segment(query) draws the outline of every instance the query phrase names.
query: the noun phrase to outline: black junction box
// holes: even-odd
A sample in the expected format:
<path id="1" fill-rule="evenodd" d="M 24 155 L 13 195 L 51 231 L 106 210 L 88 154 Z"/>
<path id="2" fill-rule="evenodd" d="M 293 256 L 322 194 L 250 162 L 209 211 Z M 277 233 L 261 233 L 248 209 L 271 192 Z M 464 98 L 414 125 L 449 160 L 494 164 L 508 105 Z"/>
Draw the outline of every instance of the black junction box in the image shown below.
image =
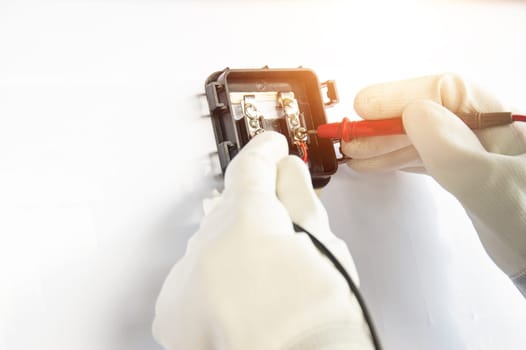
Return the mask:
<path id="1" fill-rule="evenodd" d="M 332 141 L 328 139 L 319 139 L 316 135 L 308 134 L 306 130 L 315 130 L 318 126 L 327 122 L 325 108 L 338 102 L 335 84 L 331 81 L 320 84 L 313 70 L 303 68 L 285 69 L 271 69 L 265 67 L 261 69 L 226 69 L 211 74 L 206 81 L 205 88 L 221 166 L 223 173 L 230 161 L 254 136 L 266 130 L 271 130 L 279 132 L 286 136 L 289 144 L 289 153 L 297 155 L 307 163 L 314 187 L 320 188 L 326 185 L 337 169 L 338 163 Z"/>

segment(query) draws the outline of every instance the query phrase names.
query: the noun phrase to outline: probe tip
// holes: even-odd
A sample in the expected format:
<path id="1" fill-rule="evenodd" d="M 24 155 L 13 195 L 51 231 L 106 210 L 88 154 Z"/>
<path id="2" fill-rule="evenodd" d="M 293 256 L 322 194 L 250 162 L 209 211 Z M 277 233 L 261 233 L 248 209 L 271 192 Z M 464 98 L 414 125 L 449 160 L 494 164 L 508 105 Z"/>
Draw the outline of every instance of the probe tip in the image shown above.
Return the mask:
<path id="1" fill-rule="evenodd" d="M 316 135 L 317 134 L 317 130 L 307 130 L 307 134 L 311 134 Z"/>

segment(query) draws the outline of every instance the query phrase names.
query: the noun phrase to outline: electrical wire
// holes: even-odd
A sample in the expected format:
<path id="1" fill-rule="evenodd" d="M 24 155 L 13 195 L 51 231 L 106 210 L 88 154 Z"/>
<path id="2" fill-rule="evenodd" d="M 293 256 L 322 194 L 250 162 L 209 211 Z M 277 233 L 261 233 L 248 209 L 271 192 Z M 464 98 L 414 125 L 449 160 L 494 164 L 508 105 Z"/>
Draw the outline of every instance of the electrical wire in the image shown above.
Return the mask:
<path id="1" fill-rule="evenodd" d="M 395 118 L 371 120 L 366 120 L 352 121 L 347 118 L 343 118 L 342 122 L 323 124 L 319 125 L 315 130 L 308 130 L 307 134 L 315 134 L 320 138 L 327 138 L 341 140 L 348 142 L 355 138 L 377 136 L 405 134 L 402 117 L 395 117 Z M 526 115 L 516 114 L 509 112 L 488 112 L 486 113 L 477 113 L 469 116 L 459 117 L 466 125 L 472 129 L 481 129 L 509 124 L 513 122 L 526 122 Z"/>
<path id="2" fill-rule="evenodd" d="M 526 122 L 526 115 L 514 114 L 512 115 L 512 119 L 513 121 L 522 122 Z"/>
<path id="3" fill-rule="evenodd" d="M 300 153 L 300 158 L 304 161 L 302 162 L 307 163 L 308 161 L 308 150 L 307 146 L 305 142 L 297 141 L 295 143 Z"/>
<path id="4" fill-rule="evenodd" d="M 369 328 L 374 347 L 377 350 L 383 350 L 378 336 L 368 309 L 362 296 L 359 290 L 354 282 L 343 266 L 330 250 L 319 240 L 311 233 L 296 223 L 293 223 L 294 232 L 300 233 L 305 232 L 319 251 L 329 259 L 335 267 L 345 279 L 351 291 L 356 298 L 361 308 L 365 320 Z"/>

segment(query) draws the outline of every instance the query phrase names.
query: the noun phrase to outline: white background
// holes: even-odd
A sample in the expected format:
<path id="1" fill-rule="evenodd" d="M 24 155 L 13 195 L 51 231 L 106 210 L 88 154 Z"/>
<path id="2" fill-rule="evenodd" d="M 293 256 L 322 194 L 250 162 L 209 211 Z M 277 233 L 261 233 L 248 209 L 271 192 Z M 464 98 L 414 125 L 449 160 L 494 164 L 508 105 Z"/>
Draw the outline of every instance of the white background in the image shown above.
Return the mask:
<path id="1" fill-rule="evenodd" d="M 526 5 L 520 2 L 484 2 L 306 1 L 52 1 L 20 2 L 0 1 L 0 350 L 116 350 L 159 349 L 150 334 L 154 303 L 164 277 L 183 251 L 187 239 L 196 229 L 202 215 L 201 200 L 222 183 L 212 156 L 215 146 L 203 99 L 199 97 L 208 74 L 226 67 L 311 67 L 321 79 L 337 79 L 342 102 L 329 112 L 333 120 L 352 114 L 353 95 L 361 88 L 372 83 L 447 71 L 457 72 L 494 90 L 502 98 L 525 111 L 526 53 Z M 322 195 L 336 233 L 347 239 L 361 276 L 362 286 L 386 349 L 523 349 L 526 345 L 526 302 L 485 255 L 459 203 L 424 176 L 400 173 L 361 177 L 342 167 Z"/>

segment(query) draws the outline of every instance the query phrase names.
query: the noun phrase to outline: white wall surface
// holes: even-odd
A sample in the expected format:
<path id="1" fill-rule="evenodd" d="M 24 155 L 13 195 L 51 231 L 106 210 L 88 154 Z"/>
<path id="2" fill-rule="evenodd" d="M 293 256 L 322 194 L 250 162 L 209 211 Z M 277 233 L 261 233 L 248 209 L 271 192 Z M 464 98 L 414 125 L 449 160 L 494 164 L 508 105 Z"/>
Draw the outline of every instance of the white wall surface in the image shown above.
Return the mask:
<path id="1" fill-rule="evenodd" d="M 520 2 L 493 2 L 297 1 L 48 1 L 20 2 L 0 1 L 0 350 L 116 350 L 159 349 L 150 334 L 154 303 L 164 277 L 181 254 L 202 216 L 201 201 L 212 189 L 222 187 L 211 153 L 216 146 L 202 97 L 204 79 L 211 73 L 225 67 L 294 67 L 301 65 L 315 69 L 321 79 L 337 79 L 342 103 L 330 111 L 333 120 L 352 114 L 353 95 L 361 88 L 371 83 L 453 70 L 494 90 L 506 101 L 526 110 L 526 45 L 526 5 Z M 526 302 L 485 255 L 460 205 L 426 176 L 398 173 L 364 177 L 342 167 L 322 195 L 335 231 L 348 242 L 361 276 L 362 287 L 386 349 L 524 349 L 526 342 Z"/>

